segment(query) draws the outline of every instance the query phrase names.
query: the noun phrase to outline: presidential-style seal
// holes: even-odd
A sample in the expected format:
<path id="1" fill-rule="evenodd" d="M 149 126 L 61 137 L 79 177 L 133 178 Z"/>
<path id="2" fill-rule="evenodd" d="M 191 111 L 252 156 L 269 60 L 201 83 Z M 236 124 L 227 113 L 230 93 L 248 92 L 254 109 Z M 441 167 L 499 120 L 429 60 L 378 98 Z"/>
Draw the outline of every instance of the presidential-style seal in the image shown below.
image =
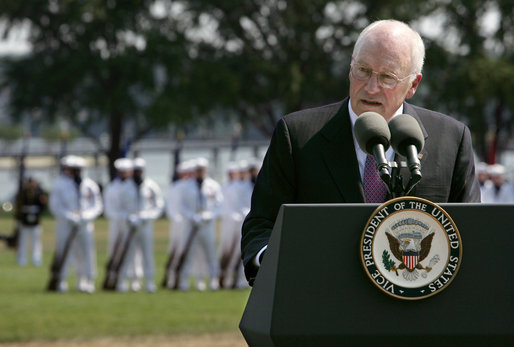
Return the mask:
<path id="1" fill-rule="evenodd" d="M 462 242 L 457 228 L 450 216 L 439 206 L 429 200 L 408 196 L 389 200 L 377 208 L 370 217 L 363 231 L 360 244 L 360 253 L 363 266 L 372 282 L 385 293 L 400 299 L 413 300 L 425 298 L 433 295 L 448 287 L 454 278 L 460 266 L 462 255 Z"/>

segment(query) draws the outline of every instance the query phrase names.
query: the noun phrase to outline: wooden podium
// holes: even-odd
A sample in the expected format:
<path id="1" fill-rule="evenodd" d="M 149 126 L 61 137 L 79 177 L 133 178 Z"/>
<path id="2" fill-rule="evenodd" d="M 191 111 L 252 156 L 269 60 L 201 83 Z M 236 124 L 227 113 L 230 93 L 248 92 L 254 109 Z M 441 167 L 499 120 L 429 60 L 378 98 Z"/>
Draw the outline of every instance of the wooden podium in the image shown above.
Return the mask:
<path id="1" fill-rule="evenodd" d="M 314 346 L 381 345 L 514 345 L 514 277 L 512 267 L 514 263 L 514 205 L 482 204 L 438 204 L 452 217 L 461 235 L 463 252 L 460 270 L 449 287 L 434 296 L 414 301 L 407 301 L 388 296 L 375 287 L 365 273 L 359 257 L 359 243 L 363 229 L 368 219 L 378 205 L 372 204 L 321 204 L 317 205 L 283 205 L 279 213 L 262 266 L 259 272 L 240 323 L 240 328 L 249 346 Z"/>

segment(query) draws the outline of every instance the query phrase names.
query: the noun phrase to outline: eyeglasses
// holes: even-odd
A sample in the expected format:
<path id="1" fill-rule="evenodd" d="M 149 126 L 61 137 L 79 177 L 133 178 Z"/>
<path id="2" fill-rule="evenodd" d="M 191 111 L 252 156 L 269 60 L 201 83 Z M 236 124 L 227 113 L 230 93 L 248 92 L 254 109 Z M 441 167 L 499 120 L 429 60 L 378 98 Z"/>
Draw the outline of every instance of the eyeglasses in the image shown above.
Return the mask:
<path id="1" fill-rule="evenodd" d="M 377 80 L 379 85 L 384 88 L 388 89 L 392 89 L 396 87 L 398 83 L 410 77 L 415 74 L 410 74 L 403 78 L 399 78 L 392 73 L 381 72 L 377 72 L 363 65 L 355 63 L 351 63 L 351 74 L 358 80 L 362 81 L 366 81 L 370 79 L 373 73 L 377 74 Z"/>

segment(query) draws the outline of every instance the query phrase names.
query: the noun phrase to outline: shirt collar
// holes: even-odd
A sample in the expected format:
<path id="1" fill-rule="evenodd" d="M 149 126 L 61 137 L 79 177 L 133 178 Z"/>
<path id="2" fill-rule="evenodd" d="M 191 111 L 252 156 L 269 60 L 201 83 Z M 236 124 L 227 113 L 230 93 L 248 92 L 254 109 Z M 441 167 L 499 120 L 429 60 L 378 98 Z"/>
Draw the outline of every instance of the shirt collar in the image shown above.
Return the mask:
<path id="1" fill-rule="evenodd" d="M 358 117 L 351 107 L 351 100 L 349 100 L 348 104 L 348 108 L 350 116 L 352 126 L 352 130 Z M 393 117 L 403 113 L 403 102 L 398 109 L 394 114 Z"/>

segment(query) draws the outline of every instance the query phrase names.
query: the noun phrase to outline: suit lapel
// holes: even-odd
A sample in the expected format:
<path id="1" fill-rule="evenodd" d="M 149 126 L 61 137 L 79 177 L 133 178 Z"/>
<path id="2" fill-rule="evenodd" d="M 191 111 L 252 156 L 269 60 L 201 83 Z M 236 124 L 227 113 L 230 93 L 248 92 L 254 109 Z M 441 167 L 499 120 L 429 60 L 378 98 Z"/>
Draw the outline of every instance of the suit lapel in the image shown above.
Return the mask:
<path id="1" fill-rule="evenodd" d="M 324 161 L 328 168 L 333 180 L 345 202 L 364 202 L 364 196 L 360 174 L 354 146 L 352 130 L 351 129 L 351 123 L 348 111 L 348 98 L 341 103 L 343 104 L 336 115 L 322 128 L 321 133 L 323 138 L 326 142 L 322 145 L 321 151 Z"/>

